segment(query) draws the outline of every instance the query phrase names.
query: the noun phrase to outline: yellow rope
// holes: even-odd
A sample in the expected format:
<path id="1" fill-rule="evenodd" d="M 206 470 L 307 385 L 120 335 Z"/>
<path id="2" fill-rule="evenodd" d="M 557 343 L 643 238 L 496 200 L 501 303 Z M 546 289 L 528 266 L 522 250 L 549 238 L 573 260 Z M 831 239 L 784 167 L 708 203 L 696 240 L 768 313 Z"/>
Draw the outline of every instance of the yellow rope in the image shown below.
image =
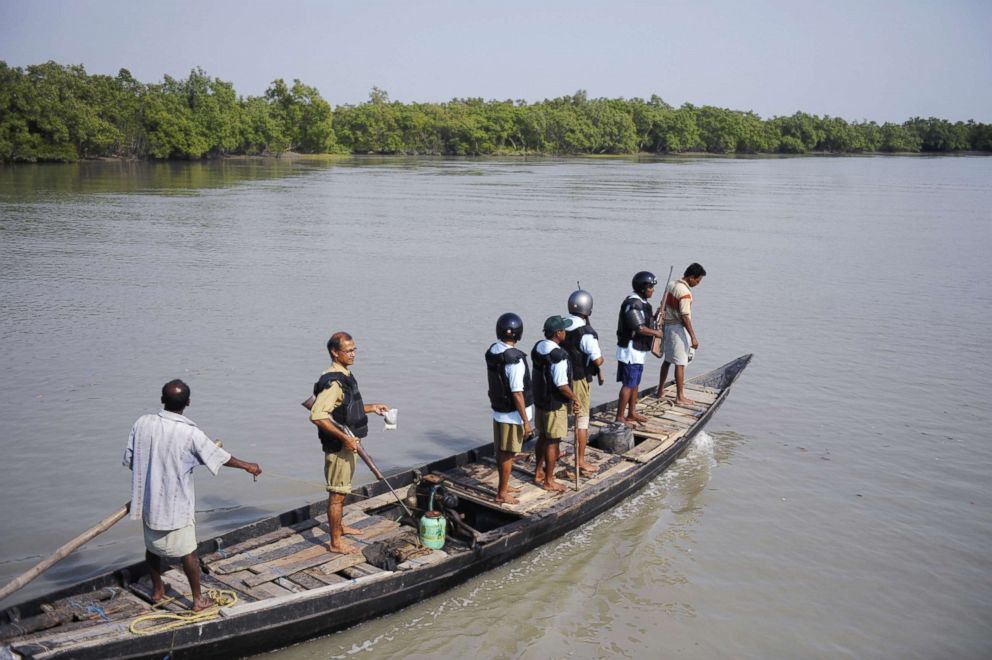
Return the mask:
<path id="1" fill-rule="evenodd" d="M 166 612 L 157 612 L 136 617 L 130 624 L 129 629 L 131 633 L 138 635 L 158 633 L 176 629 L 181 627 L 214 619 L 220 616 L 220 607 L 229 607 L 237 603 L 238 598 L 235 592 L 228 590 L 211 589 L 206 592 L 207 597 L 213 600 L 215 605 L 200 611 Z M 151 609 L 155 610 L 176 599 L 170 598 L 156 603 Z M 160 621 L 161 623 L 142 626 L 138 625 L 150 621 Z"/>

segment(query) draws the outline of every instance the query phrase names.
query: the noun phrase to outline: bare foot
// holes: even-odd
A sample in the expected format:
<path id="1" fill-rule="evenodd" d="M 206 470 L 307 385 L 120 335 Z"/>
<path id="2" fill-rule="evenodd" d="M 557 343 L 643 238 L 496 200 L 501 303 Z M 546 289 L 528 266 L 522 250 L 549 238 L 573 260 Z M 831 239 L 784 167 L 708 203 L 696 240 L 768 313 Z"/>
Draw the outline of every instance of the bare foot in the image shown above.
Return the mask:
<path id="1" fill-rule="evenodd" d="M 360 547 L 343 540 L 336 544 L 332 543 L 334 542 L 329 543 L 329 551 L 342 554 L 355 554 L 360 552 Z"/>
<path id="2" fill-rule="evenodd" d="M 510 485 L 508 485 L 507 488 L 507 492 L 512 493 L 517 493 L 521 492 L 522 488 L 523 487 L 518 487 Z"/>
<path id="3" fill-rule="evenodd" d="M 498 494 L 495 498 L 495 502 L 498 504 L 507 504 L 511 505 L 520 503 L 517 499 L 508 494 L 501 497 Z"/>
<path id="4" fill-rule="evenodd" d="M 646 417 L 637 413 L 633 413 L 628 419 L 631 419 L 636 422 L 641 423 L 648 421 Z"/>
<path id="5" fill-rule="evenodd" d="M 154 590 L 151 596 L 152 603 L 155 604 L 160 603 L 165 598 L 164 591 L 164 587 L 160 590 Z"/>
<path id="6" fill-rule="evenodd" d="M 640 424 L 636 420 L 629 418 L 618 419 L 617 421 L 631 428 L 635 428 Z"/>
<path id="7" fill-rule="evenodd" d="M 676 399 L 676 405 L 690 405 L 695 404 L 695 401 L 685 397 L 681 397 Z"/>
<path id="8" fill-rule="evenodd" d="M 584 462 L 580 464 L 580 468 L 581 472 L 592 474 L 599 472 L 599 467 L 588 462 Z"/>
<path id="9" fill-rule="evenodd" d="M 208 598 L 202 596 L 193 602 L 192 611 L 197 612 L 214 606 L 215 605 L 214 601 Z"/>
<path id="10" fill-rule="evenodd" d="M 543 486 L 543 485 L 545 478 L 543 471 L 540 473 L 535 475 L 534 482 L 536 485 L 544 487 Z"/>
<path id="11" fill-rule="evenodd" d="M 558 481 L 551 481 L 540 484 L 542 488 L 548 491 L 557 492 L 563 492 L 567 490 L 565 486 L 557 482 Z"/>
<path id="12" fill-rule="evenodd" d="M 360 529 L 347 526 L 342 526 L 342 533 L 346 535 L 360 536 L 365 532 Z"/>

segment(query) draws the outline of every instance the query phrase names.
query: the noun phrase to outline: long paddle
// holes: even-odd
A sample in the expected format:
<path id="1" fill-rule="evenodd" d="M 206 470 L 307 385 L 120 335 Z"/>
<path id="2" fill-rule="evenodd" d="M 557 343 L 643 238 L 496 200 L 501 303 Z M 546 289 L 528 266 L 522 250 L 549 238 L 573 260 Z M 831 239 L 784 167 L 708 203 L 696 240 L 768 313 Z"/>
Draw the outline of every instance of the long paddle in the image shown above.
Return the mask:
<path id="1" fill-rule="evenodd" d="M 130 509 L 131 503 L 130 501 L 94 526 L 84 532 L 59 548 L 51 555 L 5 586 L 0 591 L 0 601 L 23 587 L 53 565 L 81 546 L 105 531 L 126 516 Z"/>
<path id="2" fill-rule="evenodd" d="M 48 557 L 0 589 L 0 601 L 23 587 L 53 565 L 63 559 L 75 550 L 109 529 L 115 524 L 126 516 L 130 509 L 131 500 L 97 524 L 60 547 Z M 219 447 L 223 447 L 223 442 L 218 439 L 213 442 Z"/>
<path id="3" fill-rule="evenodd" d="M 385 483 L 387 487 L 410 518 L 414 517 L 412 512 L 391 486 L 383 474 L 378 468 L 371 457 L 361 444 L 359 439 L 355 436 L 349 428 L 340 424 L 332 418 L 327 419 L 344 433 L 355 440 L 358 454 L 366 464 L 377 479 Z M 300 403 L 305 409 L 311 409 L 316 400 L 314 396 L 310 396 L 306 401 Z"/>

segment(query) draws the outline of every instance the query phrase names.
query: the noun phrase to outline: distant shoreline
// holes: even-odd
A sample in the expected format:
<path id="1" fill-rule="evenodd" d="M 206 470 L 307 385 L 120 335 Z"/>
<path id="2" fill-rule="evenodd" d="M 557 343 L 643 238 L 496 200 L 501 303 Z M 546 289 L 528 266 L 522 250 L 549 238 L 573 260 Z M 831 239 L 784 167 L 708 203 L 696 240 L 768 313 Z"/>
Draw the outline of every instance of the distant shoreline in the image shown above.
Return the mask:
<path id="1" fill-rule="evenodd" d="M 71 162 L 102 157 L 176 162 L 214 158 L 264 156 L 294 158 L 292 154 L 475 157 L 678 157 L 872 154 L 992 152 L 992 124 L 914 116 L 902 122 L 852 121 L 798 111 L 791 115 L 764 118 L 750 111 L 687 103 L 674 107 L 655 94 L 648 98 L 589 98 L 585 92 L 538 101 L 456 98 L 446 102 L 393 102 L 384 90 L 373 88 L 366 103 L 331 106 L 316 89 L 294 79 L 291 85 L 280 79 L 273 81 L 262 97 L 240 97 L 231 83 L 214 78 L 196 67 L 185 80 L 167 77 L 160 83 L 141 83 L 123 68 L 116 77 L 88 74 L 82 66 L 64 66 L 54 62 L 13 69 L 0 60 L 5 96 L 0 102 L 0 162 Z"/>
<path id="2" fill-rule="evenodd" d="M 176 158 L 172 159 L 134 158 L 106 156 L 79 159 L 72 161 L 30 161 L 0 162 L 0 168 L 33 165 L 54 166 L 80 164 L 107 163 L 189 164 L 246 161 L 342 161 L 352 159 L 398 160 L 402 159 L 473 160 L 519 159 L 564 160 L 678 160 L 713 159 L 766 160 L 818 158 L 897 157 L 931 158 L 938 157 L 991 157 L 992 152 L 970 150 L 950 152 L 875 151 L 869 152 L 811 152 L 799 154 L 775 153 L 756 153 L 752 154 L 693 152 L 664 153 L 642 152 L 623 154 L 566 154 L 509 152 L 478 155 L 412 154 L 339 154 L 329 153 L 309 154 L 289 151 L 278 154 L 235 154 L 204 157 L 197 159 Z"/>

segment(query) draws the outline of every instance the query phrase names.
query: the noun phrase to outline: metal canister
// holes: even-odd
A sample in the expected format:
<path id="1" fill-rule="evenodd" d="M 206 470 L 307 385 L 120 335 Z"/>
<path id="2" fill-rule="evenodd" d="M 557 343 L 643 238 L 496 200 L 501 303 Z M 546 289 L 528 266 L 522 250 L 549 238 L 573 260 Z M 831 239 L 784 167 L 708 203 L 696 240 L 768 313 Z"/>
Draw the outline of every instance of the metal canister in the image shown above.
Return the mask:
<path id="1" fill-rule="evenodd" d="M 445 543 L 447 521 L 442 513 L 435 511 L 429 511 L 420 519 L 419 528 L 419 537 L 422 544 L 428 548 L 437 549 L 442 549 Z"/>

